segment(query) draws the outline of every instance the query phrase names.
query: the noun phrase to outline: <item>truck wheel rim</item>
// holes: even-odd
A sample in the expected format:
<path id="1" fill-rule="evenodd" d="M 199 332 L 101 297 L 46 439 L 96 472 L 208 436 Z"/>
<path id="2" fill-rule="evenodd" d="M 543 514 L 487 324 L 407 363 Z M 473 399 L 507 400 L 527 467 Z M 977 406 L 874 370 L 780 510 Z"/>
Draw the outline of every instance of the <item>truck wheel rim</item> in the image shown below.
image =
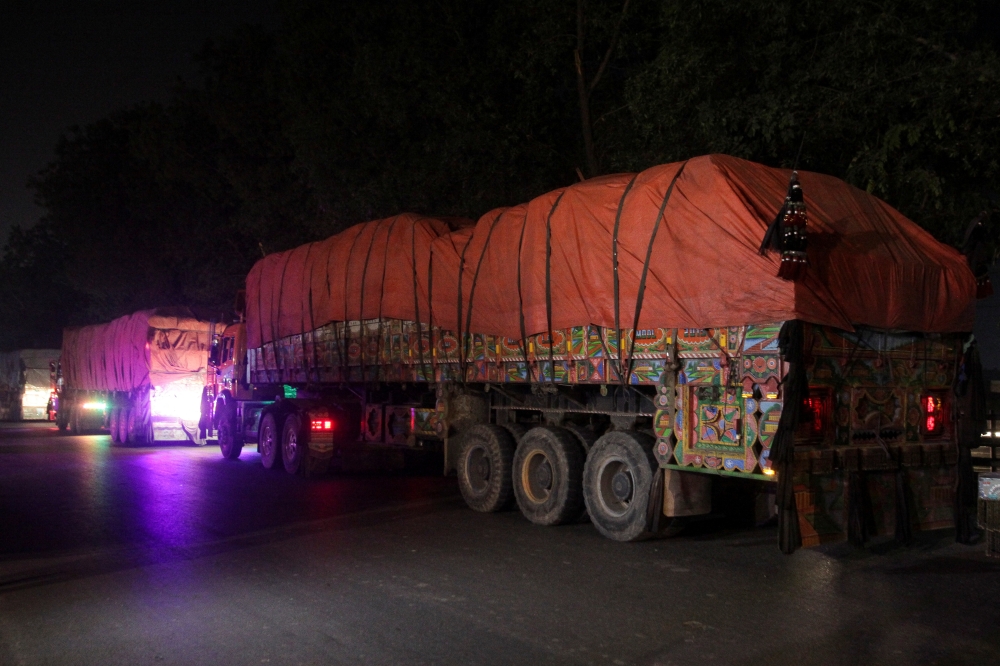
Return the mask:
<path id="1" fill-rule="evenodd" d="M 492 467 L 490 457 L 485 447 L 479 445 L 471 448 L 466 458 L 466 474 L 471 488 L 477 495 L 485 493 L 488 490 L 492 471 Z"/>
<path id="2" fill-rule="evenodd" d="M 554 478 L 552 466 L 546 454 L 541 449 L 535 449 L 528 453 L 522 466 L 522 487 L 529 500 L 537 504 L 543 503 L 549 498 L 554 482 Z"/>
<path id="3" fill-rule="evenodd" d="M 262 439 L 261 452 L 265 457 L 269 457 L 273 453 L 274 441 L 274 436 L 271 428 L 265 428 Z"/>
<path id="4" fill-rule="evenodd" d="M 287 437 L 285 443 L 285 451 L 286 455 L 289 460 L 294 460 L 297 452 L 297 433 L 293 432 L 290 432 Z"/>
<path id="5" fill-rule="evenodd" d="M 635 481 L 631 470 L 626 462 L 622 458 L 615 456 L 608 459 L 601 464 L 598 473 L 598 496 L 602 509 L 612 516 L 619 517 L 625 515 L 631 506 L 634 495 Z"/>

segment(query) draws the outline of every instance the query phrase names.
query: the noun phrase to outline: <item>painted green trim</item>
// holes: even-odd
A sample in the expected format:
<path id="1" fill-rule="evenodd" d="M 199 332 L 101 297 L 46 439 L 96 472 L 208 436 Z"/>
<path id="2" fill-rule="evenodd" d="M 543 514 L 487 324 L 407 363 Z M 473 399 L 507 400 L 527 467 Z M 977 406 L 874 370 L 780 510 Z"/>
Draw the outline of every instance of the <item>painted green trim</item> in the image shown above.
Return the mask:
<path id="1" fill-rule="evenodd" d="M 750 473 L 722 470 L 714 470 L 705 468 L 672 464 L 668 464 L 660 466 L 669 469 L 680 471 L 726 476 L 770 482 L 776 482 L 776 477 L 755 473 Z"/>

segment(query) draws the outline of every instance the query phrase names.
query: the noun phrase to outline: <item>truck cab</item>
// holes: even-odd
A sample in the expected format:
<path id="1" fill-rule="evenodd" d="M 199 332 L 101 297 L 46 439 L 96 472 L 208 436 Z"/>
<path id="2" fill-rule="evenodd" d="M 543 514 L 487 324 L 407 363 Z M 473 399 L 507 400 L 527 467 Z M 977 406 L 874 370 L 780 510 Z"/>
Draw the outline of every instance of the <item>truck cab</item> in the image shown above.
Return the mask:
<path id="1" fill-rule="evenodd" d="M 350 410 L 345 410 L 327 396 L 318 393 L 302 391 L 284 384 L 255 384 L 250 382 L 247 366 L 246 322 L 239 322 L 230 325 L 214 336 L 209 357 L 209 370 L 203 405 L 203 425 L 207 436 L 216 438 L 223 456 L 229 459 L 238 459 L 245 445 L 255 445 L 266 468 L 283 466 L 288 472 L 306 475 L 325 470 L 333 453 L 335 439 L 350 438 L 356 429 L 357 414 Z"/>

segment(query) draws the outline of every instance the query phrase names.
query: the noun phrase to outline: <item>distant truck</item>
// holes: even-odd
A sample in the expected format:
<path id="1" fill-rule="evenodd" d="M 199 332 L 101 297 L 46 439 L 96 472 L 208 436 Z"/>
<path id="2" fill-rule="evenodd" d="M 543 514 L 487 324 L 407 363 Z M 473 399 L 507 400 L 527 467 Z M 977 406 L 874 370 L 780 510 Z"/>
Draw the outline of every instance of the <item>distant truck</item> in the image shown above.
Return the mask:
<path id="1" fill-rule="evenodd" d="M 55 389 L 55 381 L 56 367 L 59 361 L 60 351 L 49 349 L 27 349 L 10 352 L 0 353 L 0 420 L 8 421 L 35 420 L 49 420 L 49 407 Z"/>
<path id="2" fill-rule="evenodd" d="M 57 423 L 59 428 L 76 433 L 107 428 L 114 443 L 139 443 L 156 441 L 187 440 L 200 445 L 206 442 L 199 432 L 200 406 L 206 382 L 207 359 L 212 333 L 212 322 L 200 320 L 185 308 L 162 308 L 141 311 L 101 324 L 64 330 L 61 358 L 62 383 L 58 399 Z"/>
<path id="3" fill-rule="evenodd" d="M 976 281 L 964 258 L 875 197 L 831 177 L 809 173 L 800 175 L 714 154 L 631 174 L 592 179 L 483 216 L 473 229 L 410 213 L 358 225 L 326 240 L 262 258 L 248 275 L 243 318 L 213 339 L 204 422 L 226 458 L 237 458 L 246 444 L 257 448 L 264 466 L 309 475 L 362 449 L 442 447 L 446 471 L 456 470 L 464 500 L 474 511 L 496 511 L 515 503 L 529 521 L 545 526 L 577 521 L 585 512 L 603 536 L 629 542 L 711 509 L 712 481 L 724 477 L 756 484 L 759 517 L 777 517 L 782 551 L 847 537 L 859 544 L 876 535 L 954 525 L 957 487 L 968 486 L 968 442 L 979 438 L 965 399 Z"/>

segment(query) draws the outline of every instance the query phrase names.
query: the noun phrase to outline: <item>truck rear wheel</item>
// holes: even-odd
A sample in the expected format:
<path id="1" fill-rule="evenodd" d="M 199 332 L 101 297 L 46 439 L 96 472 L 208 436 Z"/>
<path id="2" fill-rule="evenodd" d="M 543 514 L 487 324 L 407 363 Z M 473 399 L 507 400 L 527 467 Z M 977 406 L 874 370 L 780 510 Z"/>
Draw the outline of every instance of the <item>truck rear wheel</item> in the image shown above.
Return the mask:
<path id="1" fill-rule="evenodd" d="M 508 430 L 496 425 L 478 425 L 470 428 L 464 435 L 464 440 L 457 467 L 459 487 L 466 504 L 472 509 L 481 512 L 496 512 L 509 506 L 513 498 L 512 477 L 512 463 L 516 446 L 514 439 Z"/>
<path id="2" fill-rule="evenodd" d="M 618 541 L 635 541 L 649 536 L 649 531 L 647 511 L 656 463 L 653 452 L 654 440 L 649 436 L 634 432 L 611 431 L 599 438 L 591 449 L 584 468 L 583 489 L 587 510 L 595 527 L 603 536 Z"/>
<path id="3" fill-rule="evenodd" d="M 79 417 L 79 412 L 78 408 L 75 404 L 71 411 L 70 420 L 70 430 L 71 434 L 76 435 L 81 434 L 80 424 Z"/>
<path id="4" fill-rule="evenodd" d="M 143 415 L 139 408 L 133 408 L 129 410 L 128 417 L 126 421 L 127 437 L 128 444 L 141 444 L 146 442 L 146 430 Z"/>
<path id="5" fill-rule="evenodd" d="M 119 411 L 117 426 L 118 426 L 118 441 L 123 444 L 130 443 L 129 436 L 129 430 L 128 426 L 130 417 L 132 411 L 132 407 L 122 407 Z"/>
<path id="6" fill-rule="evenodd" d="M 259 433 L 258 447 L 260 452 L 262 465 L 267 469 L 274 469 L 279 458 L 280 442 L 276 420 L 273 413 L 268 413 L 262 418 Z"/>
<path id="7" fill-rule="evenodd" d="M 239 458 L 243 448 L 243 441 L 237 441 L 233 420 L 227 416 L 219 422 L 217 431 L 218 435 L 218 441 L 222 455 L 227 459 L 231 460 L 235 460 Z"/>
<path id="8" fill-rule="evenodd" d="M 113 407 L 109 417 L 109 429 L 111 440 L 113 444 L 120 444 L 122 443 L 120 439 L 118 430 L 120 415 L 120 409 L 117 407 Z"/>
<path id="9" fill-rule="evenodd" d="M 572 433 L 558 427 L 540 426 L 528 431 L 521 439 L 514 456 L 514 492 L 521 513 L 533 523 L 541 525 L 557 525 L 578 520 L 584 511 L 582 487 L 584 460 L 583 448 Z"/>
<path id="10" fill-rule="evenodd" d="M 283 465 L 286 471 L 291 474 L 299 474 L 306 466 L 305 460 L 308 453 L 307 446 L 301 435 L 300 428 L 300 420 L 298 416 L 293 414 L 286 418 L 282 428 L 281 445 L 281 456 Z"/>

